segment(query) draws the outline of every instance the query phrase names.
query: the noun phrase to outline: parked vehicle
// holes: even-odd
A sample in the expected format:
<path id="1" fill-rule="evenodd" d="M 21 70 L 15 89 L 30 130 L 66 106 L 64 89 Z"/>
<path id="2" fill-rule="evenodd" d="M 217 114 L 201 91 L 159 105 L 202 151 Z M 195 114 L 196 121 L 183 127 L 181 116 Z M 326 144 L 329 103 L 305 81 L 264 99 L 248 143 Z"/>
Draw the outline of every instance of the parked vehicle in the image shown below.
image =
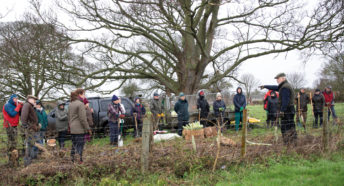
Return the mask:
<path id="1" fill-rule="evenodd" d="M 109 130 L 107 112 L 108 106 L 111 102 L 111 98 L 90 97 L 88 100 L 91 108 L 93 108 L 93 117 L 94 123 L 93 132 L 98 135 L 102 135 L 103 134 L 108 135 Z M 130 112 L 134 105 L 133 101 L 128 98 L 124 97 L 121 97 L 121 102 L 126 110 L 124 126 L 123 125 L 123 129 L 124 133 L 127 129 L 131 128 L 134 128 L 135 125 L 130 114 Z M 55 107 L 48 115 L 48 125 L 54 127 L 54 126 L 56 122 L 55 113 L 56 109 Z M 66 101 L 66 106 L 65 106 L 68 110 L 69 101 Z"/>

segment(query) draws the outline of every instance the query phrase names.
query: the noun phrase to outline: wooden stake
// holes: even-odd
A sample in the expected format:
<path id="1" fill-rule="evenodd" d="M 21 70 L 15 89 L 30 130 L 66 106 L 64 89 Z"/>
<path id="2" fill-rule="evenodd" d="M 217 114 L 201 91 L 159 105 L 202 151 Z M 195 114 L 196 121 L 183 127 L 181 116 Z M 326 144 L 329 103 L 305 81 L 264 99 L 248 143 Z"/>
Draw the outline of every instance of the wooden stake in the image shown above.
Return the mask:
<path id="1" fill-rule="evenodd" d="M 141 163 L 141 170 L 142 174 L 148 173 L 147 172 L 149 168 L 149 164 L 150 146 L 150 138 L 151 136 L 150 131 L 151 125 L 147 119 L 144 119 L 143 122 L 142 142 L 142 146 Z"/>
<path id="2" fill-rule="evenodd" d="M 324 109 L 327 111 L 324 112 L 323 129 L 323 149 L 326 153 L 328 150 L 328 139 L 329 141 L 328 136 L 328 110 Z"/>
<path id="3" fill-rule="evenodd" d="M 244 109 L 243 112 L 242 127 L 242 143 L 241 152 L 241 156 L 243 159 L 246 155 L 246 143 L 247 127 L 247 109 Z"/>

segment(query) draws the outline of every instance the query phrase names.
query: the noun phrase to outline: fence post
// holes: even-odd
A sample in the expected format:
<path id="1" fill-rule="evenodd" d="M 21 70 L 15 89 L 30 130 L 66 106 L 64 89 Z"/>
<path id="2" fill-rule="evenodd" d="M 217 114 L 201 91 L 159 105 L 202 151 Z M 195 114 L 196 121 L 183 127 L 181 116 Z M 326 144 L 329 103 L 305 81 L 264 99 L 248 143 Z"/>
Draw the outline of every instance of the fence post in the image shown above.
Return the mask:
<path id="1" fill-rule="evenodd" d="M 328 136 L 328 109 L 325 109 L 325 110 L 324 114 L 323 119 L 324 117 L 323 122 L 324 120 L 323 125 L 323 149 L 326 153 L 328 150 L 328 139 L 329 141 Z"/>
<path id="2" fill-rule="evenodd" d="M 147 118 L 146 117 L 143 121 L 142 141 L 142 145 L 141 162 L 141 171 L 144 175 L 148 170 L 149 166 L 150 145 L 151 136 L 150 127 L 151 129 L 151 124 Z"/>
<path id="3" fill-rule="evenodd" d="M 243 159 L 246 155 L 246 143 L 247 127 L 247 109 L 244 109 L 243 111 L 242 126 L 242 141 L 241 152 L 241 156 Z"/>

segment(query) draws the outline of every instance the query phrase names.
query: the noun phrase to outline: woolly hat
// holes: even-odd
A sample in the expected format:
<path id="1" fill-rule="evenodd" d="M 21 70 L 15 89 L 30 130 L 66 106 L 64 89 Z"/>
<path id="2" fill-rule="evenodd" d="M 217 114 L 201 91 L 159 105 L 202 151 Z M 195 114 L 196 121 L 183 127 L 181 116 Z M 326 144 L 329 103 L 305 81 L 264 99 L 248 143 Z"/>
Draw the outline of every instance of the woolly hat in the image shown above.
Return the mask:
<path id="1" fill-rule="evenodd" d="M 216 97 L 222 96 L 222 95 L 219 91 L 216 95 Z"/>
<path id="2" fill-rule="evenodd" d="M 182 92 L 180 92 L 179 97 L 182 97 L 186 95 Z"/>
<path id="3" fill-rule="evenodd" d="M 113 95 L 112 100 L 112 101 L 116 101 L 120 99 L 115 95 Z"/>
<path id="4" fill-rule="evenodd" d="M 317 88 L 315 91 L 316 92 L 320 92 L 320 89 Z"/>
<path id="5" fill-rule="evenodd" d="M 40 100 L 36 100 L 36 104 L 38 105 L 42 105 L 41 101 Z"/>
<path id="6" fill-rule="evenodd" d="M 200 91 L 199 94 L 200 96 L 204 96 L 204 91 Z"/>
<path id="7" fill-rule="evenodd" d="M 152 95 L 154 96 L 158 96 L 160 95 L 156 92 Z"/>

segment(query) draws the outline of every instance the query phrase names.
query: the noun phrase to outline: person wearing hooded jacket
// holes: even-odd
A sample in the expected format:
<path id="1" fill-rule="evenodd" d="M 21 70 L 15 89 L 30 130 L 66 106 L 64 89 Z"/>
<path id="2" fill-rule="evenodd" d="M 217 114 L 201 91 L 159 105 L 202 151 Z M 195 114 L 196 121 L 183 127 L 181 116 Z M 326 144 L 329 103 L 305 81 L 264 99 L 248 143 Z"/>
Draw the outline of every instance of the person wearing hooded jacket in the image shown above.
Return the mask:
<path id="1" fill-rule="evenodd" d="M 20 112 L 22 108 L 23 104 L 19 102 L 18 101 L 18 97 L 16 94 L 12 94 L 8 101 L 3 107 L 2 113 L 3 115 L 3 121 L 4 121 L 3 125 L 6 130 L 8 140 L 7 141 L 7 150 L 9 159 L 11 160 L 11 152 L 15 150 L 16 150 L 17 144 L 17 136 L 18 132 L 17 131 L 17 127 L 19 123 Z M 12 162 L 10 161 L 11 166 L 13 166 L 19 162 Z"/>
<path id="2" fill-rule="evenodd" d="M 137 97 L 136 99 L 135 97 L 135 104 L 131 111 L 131 116 L 133 117 L 133 121 L 135 121 L 135 118 L 136 116 L 137 128 L 138 131 L 136 131 L 136 127 L 135 125 L 134 131 L 134 135 L 137 134 L 142 135 L 143 119 L 146 113 L 145 107 L 144 106 L 141 102 L 141 99 Z"/>
<path id="3" fill-rule="evenodd" d="M 216 119 L 219 120 L 221 125 L 222 125 L 223 119 L 225 113 L 226 107 L 225 103 L 222 99 L 222 96 L 220 92 L 219 91 L 216 95 L 216 101 L 214 101 L 213 106 L 214 114 Z M 222 120 L 221 118 L 220 116 L 222 116 Z"/>
<path id="4" fill-rule="evenodd" d="M 202 127 L 206 127 L 207 121 L 206 121 L 208 117 L 208 114 L 210 110 L 210 107 L 208 101 L 206 100 L 204 95 L 204 91 L 200 91 L 199 94 L 199 98 L 197 100 L 197 109 L 198 109 L 200 113 L 199 112 L 200 116 L 200 123 L 204 126 Z"/>
<path id="5" fill-rule="evenodd" d="M 245 110 L 246 104 L 246 99 L 242 91 L 242 88 L 240 87 L 238 87 L 236 91 L 238 93 L 234 96 L 233 101 L 233 103 L 235 107 L 235 130 L 237 131 L 239 130 L 239 126 L 241 119 L 242 121 L 243 113 L 244 108 Z"/>
<path id="6" fill-rule="evenodd" d="M 186 126 L 188 124 L 189 120 L 188 103 L 185 96 L 183 92 L 182 91 L 179 95 L 179 99 L 177 103 L 176 103 L 174 107 L 174 111 L 178 114 L 178 135 L 182 136 L 183 126 Z"/>
<path id="7" fill-rule="evenodd" d="M 67 137 L 68 131 L 68 111 L 65 107 L 65 103 L 61 100 L 58 100 L 57 102 L 57 106 L 55 114 L 56 116 L 56 129 L 58 133 L 58 137 L 57 138 L 59 145 L 60 148 L 63 149 L 65 145 L 66 135 Z"/>
<path id="8" fill-rule="evenodd" d="M 338 124 L 339 120 L 336 114 L 334 107 L 334 94 L 332 90 L 332 87 L 331 86 L 327 86 L 323 92 L 323 95 L 325 99 L 325 105 L 328 109 L 328 122 L 330 119 L 331 113 L 333 118 Z"/>
<path id="9" fill-rule="evenodd" d="M 312 98 L 313 106 L 313 112 L 315 120 L 313 124 L 313 128 L 318 128 L 318 122 L 319 118 L 320 120 L 319 126 L 321 127 L 323 123 L 323 112 L 325 104 L 325 99 L 323 95 L 322 93 L 321 95 L 320 89 L 316 89 Z"/>
<path id="10" fill-rule="evenodd" d="M 36 103 L 36 109 L 35 107 L 37 118 L 38 118 L 38 122 L 40 127 L 40 131 L 38 133 L 38 138 L 39 136 L 38 143 L 39 143 L 43 145 L 45 141 L 45 137 L 46 131 L 48 124 L 48 118 L 44 108 L 41 101 L 39 100 L 37 100 Z M 38 152 L 38 149 L 37 150 Z"/>
<path id="11" fill-rule="evenodd" d="M 271 91 L 268 100 L 267 104 L 267 108 L 269 120 L 267 124 L 267 128 L 275 126 L 277 126 L 278 122 L 277 120 L 278 106 L 278 99 L 277 95 L 275 91 Z M 271 126 L 270 124 L 271 121 Z"/>

